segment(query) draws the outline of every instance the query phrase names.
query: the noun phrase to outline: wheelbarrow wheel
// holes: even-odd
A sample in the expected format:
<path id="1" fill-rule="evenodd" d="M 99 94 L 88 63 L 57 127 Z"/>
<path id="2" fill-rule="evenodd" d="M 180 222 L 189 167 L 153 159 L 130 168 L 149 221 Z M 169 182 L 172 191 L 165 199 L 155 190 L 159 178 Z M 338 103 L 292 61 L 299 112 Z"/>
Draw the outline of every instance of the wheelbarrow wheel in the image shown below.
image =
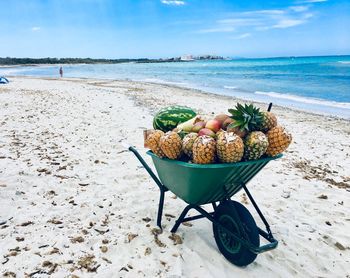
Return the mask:
<path id="1" fill-rule="evenodd" d="M 223 202 L 216 208 L 214 218 L 224 227 L 238 236 L 248 241 L 255 246 L 259 247 L 260 243 L 258 228 L 253 217 L 247 209 L 240 203 L 231 200 Z M 216 243 L 220 251 L 224 256 L 227 259 L 232 263 L 238 266 L 245 266 L 253 262 L 257 256 L 241 243 L 235 239 L 221 227 L 213 222 L 213 230 Z M 241 227 L 239 224 L 241 221 Z"/>

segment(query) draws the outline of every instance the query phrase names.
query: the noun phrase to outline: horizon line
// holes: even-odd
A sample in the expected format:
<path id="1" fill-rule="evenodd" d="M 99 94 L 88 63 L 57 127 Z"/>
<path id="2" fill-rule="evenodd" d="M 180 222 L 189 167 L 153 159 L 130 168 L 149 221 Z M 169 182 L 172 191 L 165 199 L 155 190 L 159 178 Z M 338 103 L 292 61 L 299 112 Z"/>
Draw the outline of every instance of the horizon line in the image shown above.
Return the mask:
<path id="1" fill-rule="evenodd" d="M 230 56 L 228 55 L 226 56 L 214 54 L 188 54 L 186 55 L 190 55 L 194 57 L 209 56 L 216 56 L 225 58 L 240 59 L 262 59 L 285 58 L 297 58 L 320 57 L 331 57 L 346 56 L 350 56 L 350 52 L 349 54 L 338 54 L 316 55 L 297 55 L 275 56 L 268 56 L 264 57 L 250 56 Z M 31 59 L 35 60 L 44 59 L 55 59 L 59 60 L 64 59 L 80 59 L 103 60 L 140 60 L 144 59 L 151 60 L 155 60 L 168 59 L 179 58 L 185 55 L 186 54 L 178 56 L 152 58 L 148 57 L 128 58 L 123 57 L 121 58 L 106 58 L 76 57 L 39 57 L 35 58 L 31 57 L 12 57 L 8 56 L 4 57 L 0 57 L 0 59 Z"/>

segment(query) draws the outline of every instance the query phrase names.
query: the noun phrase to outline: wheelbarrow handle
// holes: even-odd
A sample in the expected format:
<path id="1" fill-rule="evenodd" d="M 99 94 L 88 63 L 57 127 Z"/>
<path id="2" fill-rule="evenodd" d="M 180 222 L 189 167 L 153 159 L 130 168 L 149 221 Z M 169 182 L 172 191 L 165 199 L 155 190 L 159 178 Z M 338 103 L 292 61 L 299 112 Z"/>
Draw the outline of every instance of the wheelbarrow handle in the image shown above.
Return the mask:
<path id="1" fill-rule="evenodd" d="M 272 102 L 270 103 L 269 104 L 267 111 L 270 112 L 272 108 L 272 104 L 273 106 Z"/>
<path id="2" fill-rule="evenodd" d="M 136 149 L 137 148 L 131 147 L 133 146 L 128 146 L 128 150 L 134 153 L 134 154 L 146 170 L 156 183 L 160 189 L 161 190 L 166 190 L 165 186 L 163 185 L 155 174 L 145 161 L 140 154 Z"/>

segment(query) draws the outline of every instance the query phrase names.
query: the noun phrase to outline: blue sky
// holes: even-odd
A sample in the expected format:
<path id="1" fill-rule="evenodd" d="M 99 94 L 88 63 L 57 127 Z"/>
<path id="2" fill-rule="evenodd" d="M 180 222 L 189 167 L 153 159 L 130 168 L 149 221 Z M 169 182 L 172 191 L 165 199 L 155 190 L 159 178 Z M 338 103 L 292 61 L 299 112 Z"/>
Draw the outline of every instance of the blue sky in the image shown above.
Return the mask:
<path id="1" fill-rule="evenodd" d="M 178 56 L 184 54 L 213 54 L 238 57 L 304 56 L 313 55 L 350 54 L 350 1 L 320 0 L 269 1 L 197 0 L 69 0 L 13 0 L 1 2 L 0 15 L 0 57 L 88 57 L 99 58 L 148 57 L 153 58 Z"/>

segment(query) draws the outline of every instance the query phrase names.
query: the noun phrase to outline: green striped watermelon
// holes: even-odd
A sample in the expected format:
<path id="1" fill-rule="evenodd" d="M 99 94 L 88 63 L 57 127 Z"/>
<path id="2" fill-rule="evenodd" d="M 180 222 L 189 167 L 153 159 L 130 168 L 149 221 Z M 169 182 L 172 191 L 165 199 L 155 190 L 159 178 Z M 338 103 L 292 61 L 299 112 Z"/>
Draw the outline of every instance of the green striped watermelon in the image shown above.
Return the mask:
<path id="1" fill-rule="evenodd" d="M 157 113 L 154 117 L 153 123 L 153 127 L 154 129 L 158 129 L 163 131 L 166 132 L 175 128 L 179 124 L 191 119 L 196 116 L 196 112 L 192 109 L 188 107 L 182 106 L 169 106 L 171 107 L 166 107 L 157 112 Z"/>

